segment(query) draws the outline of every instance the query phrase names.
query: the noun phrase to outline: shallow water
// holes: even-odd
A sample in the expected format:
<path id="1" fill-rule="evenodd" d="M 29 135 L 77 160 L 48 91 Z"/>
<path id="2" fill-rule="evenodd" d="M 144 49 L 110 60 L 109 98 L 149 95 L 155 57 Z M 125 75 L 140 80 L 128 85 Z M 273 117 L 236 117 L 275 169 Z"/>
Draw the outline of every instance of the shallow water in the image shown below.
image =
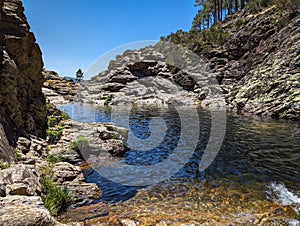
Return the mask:
<path id="1" fill-rule="evenodd" d="M 247 117 L 234 114 L 227 114 L 227 125 L 225 138 L 222 146 L 213 163 L 203 172 L 199 172 L 198 166 L 209 138 L 211 125 L 211 117 L 210 112 L 198 108 L 199 120 L 199 137 L 196 150 L 184 166 L 174 173 L 170 179 L 162 181 L 157 185 L 139 187 L 122 185 L 111 181 L 100 175 L 94 170 L 88 170 L 85 174 L 87 181 L 96 183 L 103 191 L 102 199 L 94 201 L 118 202 L 128 200 L 136 196 L 141 190 L 153 194 L 162 193 L 166 196 L 181 196 L 194 189 L 203 189 L 205 197 L 205 190 L 210 192 L 215 189 L 227 189 L 238 190 L 240 194 L 250 194 L 249 199 L 266 200 L 272 200 L 285 205 L 295 204 L 299 206 L 300 178 L 300 123 L 290 121 L 280 121 L 252 116 Z M 129 115 L 130 131 L 139 139 L 143 140 L 163 131 L 150 131 L 149 127 L 152 117 L 160 117 L 166 123 L 166 133 L 161 142 L 153 149 L 146 151 L 130 150 L 121 161 L 129 165 L 140 166 L 154 165 L 168 158 L 176 147 L 180 138 L 181 127 L 178 113 L 172 109 L 164 109 L 150 108 L 146 109 L 134 108 Z M 60 106 L 60 109 L 66 111 L 73 120 L 91 122 L 111 122 L 110 107 L 95 109 L 93 105 L 72 104 Z M 146 144 L 137 140 L 129 140 L 127 145 L 142 148 L 140 144 Z M 188 108 L 184 111 L 184 117 L 189 117 L 190 112 Z M 192 140 L 196 131 L 189 131 Z M 192 141 L 186 140 L 187 144 Z M 289 200 L 288 204 L 283 202 Z"/>

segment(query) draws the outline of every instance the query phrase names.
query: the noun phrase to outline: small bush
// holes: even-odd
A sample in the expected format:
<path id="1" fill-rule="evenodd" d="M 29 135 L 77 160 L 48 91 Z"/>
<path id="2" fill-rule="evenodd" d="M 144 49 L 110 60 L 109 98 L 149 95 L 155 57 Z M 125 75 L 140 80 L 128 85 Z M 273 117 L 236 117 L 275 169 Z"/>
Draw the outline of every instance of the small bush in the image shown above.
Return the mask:
<path id="1" fill-rule="evenodd" d="M 62 121 L 70 119 L 70 118 L 67 113 L 63 112 L 61 112 L 60 116 L 54 116 L 52 115 L 47 117 L 48 121 L 47 119 L 47 123 L 48 127 L 54 127 L 61 124 L 62 122 Z"/>
<path id="2" fill-rule="evenodd" d="M 48 142 L 50 144 L 54 144 L 59 141 L 63 133 L 63 128 L 59 126 L 57 126 L 53 128 L 47 130 Z"/>
<path id="3" fill-rule="evenodd" d="M 1 161 L 0 162 L 0 168 L 1 170 L 6 169 L 10 167 L 9 164 L 5 163 Z"/>
<path id="4" fill-rule="evenodd" d="M 235 26 L 239 27 L 242 26 L 246 25 L 249 21 L 245 19 L 240 19 L 235 22 Z"/>
<path id="5" fill-rule="evenodd" d="M 108 103 L 112 101 L 112 96 L 110 95 L 108 96 L 107 96 L 105 100 L 104 105 L 108 105 Z"/>
<path id="6" fill-rule="evenodd" d="M 66 188 L 62 188 L 54 182 L 50 175 L 43 175 L 40 180 L 42 187 L 42 196 L 41 196 L 44 203 L 44 205 L 49 211 L 51 215 L 56 216 L 61 212 L 67 208 L 67 203 L 69 202 L 70 198 L 69 194 Z"/>
<path id="7" fill-rule="evenodd" d="M 286 16 L 283 17 L 279 19 L 275 22 L 275 26 L 279 29 L 280 29 L 286 26 L 289 22 L 289 18 Z"/>
<path id="8" fill-rule="evenodd" d="M 57 109 L 54 105 L 47 101 L 46 106 L 48 114 L 47 121 L 48 128 L 46 132 L 48 137 L 47 140 L 49 144 L 54 144 L 58 142 L 62 136 L 64 127 L 63 126 L 64 120 L 68 120 L 69 118 L 68 114 Z"/>
<path id="9" fill-rule="evenodd" d="M 69 116 L 66 112 L 62 112 L 61 115 L 62 120 L 68 120 L 71 118 Z"/>
<path id="10" fill-rule="evenodd" d="M 81 151 L 79 150 L 87 146 L 89 142 L 89 140 L 83 136 L 78 136 L 76 140 L 74 141 L 73 142 L 71 146 L 72 149 L 76 151 Z"/>
<path id="11" fill-rule="evenodd" d="M 21 150 L 17 149 L 15 150 L 16 156 L 18 161 L 22 160 L 22 154 Z"/>
<path id="12" fill-rule="evenodd" d="M 54 127 L 59 124 L 60 120 L 61 120 L 60 117 L 56 116 L 48 116 L 47 119 L 48 119 L 47 122 L 48 127 Z"/>
<path id="13" fill-rule="evenodd" d="M 52 155 L 48 155 L 46 158 L 46 161 L 53 164 L 60 162 L 61 162 L 61 156 L 58 154 L 50 154 Z"/>
<path id="14" fill-rule="evenodd" d="M 89 104 L 94 104 L 94 101 L 91 99 L 86 102 Z"/>
<path id="15" fill-rule="evenodd" d="M 203 39 L 209 42 L 221 45 L 222 44 L 223 44 L 227 41 L 228 37 L 229 36 L 227 32 L 225 32 L 222 28 L 212 27 L 211 28 L 203 31 L 202 33 Z"/>
<path id="16" fill-rule="evenodd" d="M 300 10 L 300 1 L 298 0 L 277 0 L 276 3 L 277 8 L 281 10 L 287 10 L 291 12 L 296 12 Z"/>

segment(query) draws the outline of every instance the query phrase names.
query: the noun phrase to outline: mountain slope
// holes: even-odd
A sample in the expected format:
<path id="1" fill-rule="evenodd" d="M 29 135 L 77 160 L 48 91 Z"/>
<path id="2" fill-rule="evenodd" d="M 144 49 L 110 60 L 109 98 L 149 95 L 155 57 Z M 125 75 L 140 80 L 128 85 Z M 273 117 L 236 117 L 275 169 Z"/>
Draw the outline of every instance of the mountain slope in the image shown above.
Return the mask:
<path id="1" fill-rule="evenodd" d="M 178 32 L 163 39 L 188 47 L 206 60 L 212 71 L 217 73 L 217 78 L 223 89 L 228 106 L 232 109 L 242 112 L 247 112 L 279 118 L 300 119 L 300 34 L 300 15 L 299 11 L 290 11 L 279 9 L 275 5 L 251 15 L 249 8 L 228 17 L 222 22 L 207 30 L 202 32 L 192 31 L 188 33 Z"/>

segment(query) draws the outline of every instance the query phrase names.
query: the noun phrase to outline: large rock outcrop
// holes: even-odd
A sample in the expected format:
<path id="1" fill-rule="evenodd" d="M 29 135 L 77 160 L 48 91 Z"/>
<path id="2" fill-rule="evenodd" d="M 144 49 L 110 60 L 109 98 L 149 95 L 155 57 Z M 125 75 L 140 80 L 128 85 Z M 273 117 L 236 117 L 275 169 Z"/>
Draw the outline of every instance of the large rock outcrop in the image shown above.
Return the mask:
<path id="1" fill-rule="evenodd" d="M 43 202 L 39 196 L 16 196 L 11 196 L 3 198 L 0 198 L 0 225 L 11 226 L 21 226 L 25 225 L 30 226 L 47 226 L 53 225 L 56 223 L 50 215 L 48 210 L 43 206 Z"/>
<path id="2" fill-rule="evenodd" d="M 247 7 L 240 11 L 232 15 L 228 15 L 225 20 L 204 31 L 195 31 L 187 32 L 179 31 L 161 39 L 177 44 L 183 45 L 199 55 L 216 75 L 218 81 L 222 88 L 225 95 L 227 104 L 229 108 L 244 113 L 251 113 L 259 115 L 298 120 L 300 119 L 300 68 L 299 63 L 300 35 L 299 37 L 300 11 L 296 6 L 290 9 L 273 5 L 256 12 Z"/>
<path id="3" fill-rule="evenodd" d="M 108 70 L 103 71 L 96 76 L 92 77 L 90 81 L 85 81 L 81 83 L 78 91 L 79 97 L 82 101 L 102 105 L 123 105 L 129 103 L 139 105 L 163 105 L 174 104 L 182 106 L 185 105 L 194 105 L 200 103 L 206 98 L 210 101 L 218 96 L 221 91 L 215 78 L 215 74 L 211 72 L 202 59 L 194 53 L 185 48 L 165 42 L 161 42 L 154 46 L 150 46 L 139 50 L 128 50 L 124 52 L 122 56 L 117 56 L 115 60 L 111 60 L 109 65 Z M 208 90 L 215 91 L 214 95 Z"/>
<path id="4" fill-rule="evenodd" d="M 0 150 L 0 160 L 11 161 L 15 158 L 12 149 L 8 146 L 15 146 L 17 139 L 20 135 L 25 136 L 28 134 L 33 134 L 41 137 L 45 136 L 46 120 L 45 100 L 41 90 L 43 83 L 43 79 L 41 74 L 43 66 L 42 55 L 39 47 L 32 32 L 30 32 L 30 27 L 23 12 L 24 10 L 21 0 L 0 0 L 0 7 L 1 14 L 0 19 L 0 59 L 1 63 L 0 72 L 0 128 L 1 133 Z"/>
<path id="5" fill-rule="evenodd" d="M 225 93 L 228 106 L 232 109 L 243 112 L 250 112 L 258 115 L 269 116 L 276 118 L 285 118 L 289 119 L 300 120 L 300 25 L 300 12 L 277 9 L 275 5 L 255 14 L 246 9 L 229 17 L 217 26 L 221 28 L 228 36 L 227 40 L 221 45 L 210 43 L 200 44 L 196 41 L 189 47 L 203 57 L 207 62 L 210 67 L 217 75 L 217 77 Z M 204 46 L 211 46 L 205 49 Z"/>
<path id="6" fill-rule="evenodd" d="M 75 100 L 75 96 L 77 88 L 77 84 L 73 81 L 68 80 L 59 76 L 55 71 L 43 71 L 42 74 L 45 79 L 44 85 L 42 89 L 44 94 L 45 95 L 47 100 L 48 100 L 53 104 L 65 104 Z"/>

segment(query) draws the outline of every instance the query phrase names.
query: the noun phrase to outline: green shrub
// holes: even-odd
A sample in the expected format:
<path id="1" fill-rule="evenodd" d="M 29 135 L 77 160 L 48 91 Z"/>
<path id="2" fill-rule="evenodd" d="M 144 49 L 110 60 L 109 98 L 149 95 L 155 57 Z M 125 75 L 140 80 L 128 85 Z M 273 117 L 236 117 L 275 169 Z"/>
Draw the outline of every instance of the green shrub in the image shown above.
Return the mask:
<path id="1" fill-rule="evenodd" d="M 239 27 L 242 26 L 246 25 L 249 21 L 245 19 L 240 19 L 235 22 L 235 26 Z"/>
<path id="2" fill-rule="evenodd" d="M 1 161 L 0 162 L 0 169 L 3 170 L 1 169 L 6 169 L 10 167 L 10 165 Z"/>
<path id="3" fill-rule="evenodd" d="M 62 112 L 61 115 L 61 119 L 64 120 L 69 120 L 70 119 L 69 115 L 65 112 Z"/>
<path id="4" fill-rule="evenodd" d="M 47 119 L 47 123 L 48 127 L 55 127 L 60 121 L 61 120 L 60 117 L 56 116 L 48 116 Z"/>
<path id="5" fill-rule="evenodd" d="M 275 22 L 275 26 L 279 29 L 283 28 L 284 27 L 289 23 L 289 19 L 288 16 L 285 16 L 279 19 Z"/>
<path id="6" fill-rule="evenodd" d="M 21 150 L 17 149 L 15 150 L 16 156 L 18 161 L 22 160 L 22 154 Z"/>
<path id="7" fill-rule="evenodd" d="M 81 134 L 80 137 L 79 135 L 75 141 L 74 140 L 71 146 L 72 149 L 76 151 L 78 151 L 83 148 L 87 146 L 89 142 L 89 140 L 83 136 Z"/>
<path id="8" fill-rule="evenodd" d="M 60 116 L 54 116 L 52 115 L 47 117 L 48 121 L 47 119 L 47 123 L 48 127 L 54 127 L 61 124 L 62 121 L 70 119 L 67 113 L 63 112 L 61 112 Z"/>
<path id="9" fill-rule="evenodd" d="M 287 10 L 292 12 L 296 12 L 300 10 L 300 1 L 298 0 L 277 0 L 276 3 L 277 8 L 281 10 Z"/>
<path id="10" fill-rule="evenodd" d="M 108 103 L 112 101 L 112 96 L 110 95 L 108 95 L 105 100 L 104 105 L 108 105 Z"/>
<path id="11" fill-rule="evenodd" d="M 56 127 L 48 129 L 46 132 L 47 132 L 48 139 L 48 143 L 50 144 L 54 144 L 59 141 L 63 133 L 63 127 L 57 126 Z"/>
<path id="12" fill-rule="evenodd" d="M 54 182 L 51 176 L 53 176 L 48 174 L 49 175 L 44 175 L 42 176 L 40 181 L 42 186 L 42 194 L 41 196 L 44 203 L 44 205 L 49 211 L 51 215 L 56 216 L 67 208 L 67 203 L 69 202 L 70 198 L 68 190 L 66 188 L 62 188 Z"/>
<path id="13" fill-rule="evenodd" d="M 221 28 L 215 27 L 210 27 L 212 28 L 202 31 L 202 36 L 205 41 L 221 45 L 225 43 L 228 40 L 229 34 L 226 32 Z"/>
<path id="14" fill-rule="evenodd" d="M 48 155 L 46 158 L 46 161 L 53 164 L 60 162 L 61 162 L 61 156 L 58 154 L 50 154 L 52 155 Z"/>
<path id="15" fill-rule="evenodd" d="M 89 104 L 94 104 L 94 101 L 91 99 L 86 102 Z"/>
<path id="16" fill-rule="evenodd" d="M 46 107 L 47 111 L 51 111 L 51 110 L 55 109 L 55 106 L 48 101 L 47 100 Z"/>

